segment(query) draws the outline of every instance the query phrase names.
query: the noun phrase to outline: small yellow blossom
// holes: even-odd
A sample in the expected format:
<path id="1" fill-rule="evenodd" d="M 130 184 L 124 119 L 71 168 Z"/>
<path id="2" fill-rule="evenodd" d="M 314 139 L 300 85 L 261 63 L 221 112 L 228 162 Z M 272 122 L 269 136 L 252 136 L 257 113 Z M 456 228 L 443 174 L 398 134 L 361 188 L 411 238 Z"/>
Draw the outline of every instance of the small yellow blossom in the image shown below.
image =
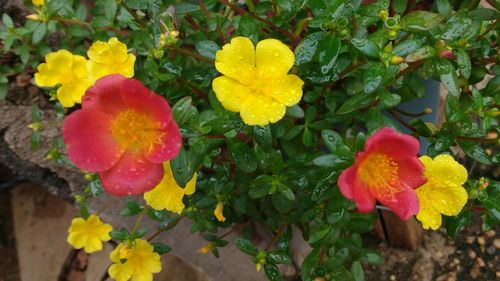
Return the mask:
<path id="1" fill-rule="evenodd" d="M 111 252 L 109 257 L 114 264 L 109 267 L 108 272 L 110 277 L 118 281 L 125 281 L 129 280 L 136 281 L 149 281 L 153 280 L 153 273 L 157 273 L 161 271 L 160 255 L 154 252 L 154 248 L 148 241 L 141 239 L 136 239 L 130 244 L 121 243 Z"/>
<path id="2" fill-rule="evenodd" d="M 26 16 L 26 19 L 34 20 L 35 21 L 39 21 L 40 19 L 39 15 L 37 14 L 30 14 Z"/>
<path id="3" fill-rule="evenodd" d="M 468 194 L 462 186 L 467 181 L 467 171 L 464 166 L 455 161 L 450 155 L 439 155 L 432 160 L 429 156 L 423 156 L 419 158 L 426 168 L 424 174 L 427 180 L 427 182 L 416 190 L 420 205 L 420 210 L 416 218 L 422 222 L 423 228 L 427 229 L 430 228 L 434 230 L 438 229 L 442 222 L 441 214 L 449 216 L 454 216 L 458 215 L 466 203 L 468 198 Z"/>
<path id="4" fill-rule="evenodd" d="M 87 52 L 89 59 L 89 65 L 88 63 L 90 79 L 93 82 L 102 77 L 111 74 L 120 74 L 129 78 L 134 76 L 134 65 L 136 58 L 133 54 L 129 54 L 127 50 L 127 46 L 115 37 L 108 39 L 108 42 L 97 41 L 93 43 Z"/>
<path id="5" fill-rule="evenodd" d="M 214 247 L 213 243 L 209 243 L 207 244 L 203 247 L 198 250 L 199 253 L 204 254 L 208 253 L 214 250 L 215 249 L 215 245 Z"/>
<path id="6" fill-rule="evenodd" d="M 181 214 L 185 206 L 182 200 L 183 200 L 184 195 L 192 195 L 195 191 L 197 177 L 196 172 L 192 179 L 187 183 L 185 188 L 180 187 L 175 180 L 169 163 L 168 161 L 164 163 L 164 170 L 165 172 L 162 181 L 152 190 L 143 194 L 144 198 L 147 204 L 156 210 L 162 210 L 164 209 Z"/>
<path id="7" fill-rule="evenodd" d="M 213 80 L 212 86 L 217 98 L 227 110 L 240 113 L 242 120 L 248 125 L 265 125 L 279 121 L 285 114 L 287 106 L 293 106 L 299 102 L 302 96 L 302 87 L 304 82 L 297 76 L 292 74 L 287 74 L 294 64 L 295 57 L 290 48 L 278 40 L 274 39 L 261 40 L 254 48 L 252 41 L 245 37 L 235 37 L 220 50 L 216 53 L 215 68 L 224 75 Z"/>
<path id="8" fill-rule="evenodd" d="M 43 6 L 45 4 L 45 0 L 32 0 L 32 4 L 35 6 Z"/>
<path id="9" fill-rule="evenodd" d="M 72 219 L 72 223 L 68 230 L 69 234 L 67 238 L 67 242 L 72 246 L 77 249 L 83 248 L 86 253 L 91 253 L 102 250 L 102 243 L 110 240 L 111 238 L 109 234 L 112 230 L 112 226 L 108 224 L 104 224 L 101 220 L 97 215 L 93 214 L 86 219 L 80 217 Z"/>
<path id="10" fill-rule="evenodd" d="M 82 97 L 89 86 L 91 86 L 91 82 L 88 80 L 87 61 L 83 56 L 75 55 L 65 49 L 50 53 L 45 57 L 46 63 L 39 64 L 35 78 L 35 83 L 41 87 L 53 87 L 59 84 L 63 85 L 57 90 L 57 98 L 64 107 L 71 107 L 75 105 L 75 103 L 81 103 Z"/>
<path id="11" fill-rule="evenodd" d="M 217 219 L 218 221 L 223 222 L 226 220 L 226 219 L 223 214 L 223 211 L 224 207 L 223 203 L 219 202 L 218 204 L 217 202 L 216 208 L 214 210 L 214 215 Z"/>

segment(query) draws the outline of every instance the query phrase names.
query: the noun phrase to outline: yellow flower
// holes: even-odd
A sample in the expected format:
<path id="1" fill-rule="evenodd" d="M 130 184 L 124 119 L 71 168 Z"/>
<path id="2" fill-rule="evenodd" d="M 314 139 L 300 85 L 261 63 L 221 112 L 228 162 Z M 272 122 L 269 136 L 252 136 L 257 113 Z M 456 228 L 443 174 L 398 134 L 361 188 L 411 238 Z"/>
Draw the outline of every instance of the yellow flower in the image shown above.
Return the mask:
<path id="1" fill-rule="evenodd" d="M 32 0 L 32 4 L 35 6 L 43 6 L 45 4 L 45 0 Z"/>
<path id="2" fill-rule="evenodd" d="M 148 205 L 157 210 L 162 210 L 164 209 L 181 214 L 185 206 L 182 200 L 183 200 L 184 195 L 192 195 L 195 191 L 197 177 L 196 172 L 192 179 L 186 184 L 185 188 L 180 187 L 175 180 L 169 163 L 168 161 L 164 163 L 164 170 L 165 172 L 162 181 L 153 189 L 143 194 L 145 200 Z"/>
<path id="3" fill-rule="evenodd" d="M 223 222 L 226 220 L 226 219 L 223 214 L 223 211 L 224 207 L 223 203 L 219 202 L 218 204 L 217 202 L 216 208 L 214 210 L 214 215 L 217 219 L 218 221 Z"/>
<path id="4" fill-rule="evenodd" d="M 214 244 L 213 243 L 209 243 L 207 244 L 203 247 L 198 250 L 199 253 L 204 254 L 208 253 L 214 250 L 215 248 Z"/>
<path id="5" fill-rule="evenodd" d="M 91 82 L 88 80 L 87 61 L 83 56 L 75 55 L 66 50 L 58 50 L 60 51 L 50 53 L 45 57 L 46 63 L 43 63 L 38 66 L 38 71 L 35 75 L 35 83 L 41 87 L 52 87 L 59 84 L 63 85 L 57 90 L 57 98 L 64 107 L 72 107 L 76 103 L 81 103 L 81 99 L 88 87 L 91 86 Z"/>
<path id="6" fill-rule="evenodd" d="M 434 230 L 439 228 L 442 222 L 441 214 L 449 216 L 454 216 L 458 215 L 466 203 L 468 198 L 468 194 L 462 186 L 467 181 L 467 171 L 464 166 L 455 161 L 450 155 L 439 155 L 432 160 L 429 156 L 423 156 L 419 158 L 426 168 L 424 174 L 427 179 L 427 183 L 416 189 L 416 191 L 420 204 L 420 210 L 416 218 L 421 221 L 424 229 L 432 228 Z"/>
<path id="7" fill-rule="evenodd" d="M 137 239 L 129 245 L 129 244 L 120 243 L 111 253 L 109 257 L 114 264 L 111 265 L 108 270 L 110 277 L 118 281 L 125 281 L 129 280 L 136 281 L 153 281 L 153 273 L 157 273 L 161 271 L 160 255 L 154 252 L 154 248 L 147 240 Z"/>
<path id="8" fill-rule="evenodd" d="M 287 106 L 293 106 L 301 100 L 303 82 L 297 75 L 287 74 L 294 64 L 294 54 L 288 47 L 278 40 L 274 39 L 261 40 L 254 49 L 253 43 L 246 37 L 235 37 L 220 50 L 216 53 L 215 68 L 224 75 L 213 80 L 212 86 L 217 98 L 227 110 L 240 113 L 242 120 L 248 125 L 265 125 L 279 121 L 285 114 Z"/>
<path id="9" fill-rule="evenodd" d="M 87 52 L 89 59 L 89 68 L 90 80 L 93 82 L 102 77 L 111 74 L 120 74 L 129 78 L 134 76 L 134 65 L 136 57 L 132 54 L 129 54 L 127 50 L 127 46 L 121 42 L 115 37 L 113 37 L 106 42 L 97 41 L 93 43 Z"/>
<path id="10" fill-rule="evenodd" d="M 109 241 L 111 238 L 109 234 L 112 230 L 112 226 L 108 224 L 104 224 L 101 220 L 97 215 L 93 214 L 86 219 L 80 217 L 72 219 L 72 223 L 68 230 L 69 234 L 67 238 L 67 242 L 72 246 L 77 249 L 84 248 L 85 253 L 91 253 L 102 250 L 103 245 L 102 244 L 103 241 Z"/>

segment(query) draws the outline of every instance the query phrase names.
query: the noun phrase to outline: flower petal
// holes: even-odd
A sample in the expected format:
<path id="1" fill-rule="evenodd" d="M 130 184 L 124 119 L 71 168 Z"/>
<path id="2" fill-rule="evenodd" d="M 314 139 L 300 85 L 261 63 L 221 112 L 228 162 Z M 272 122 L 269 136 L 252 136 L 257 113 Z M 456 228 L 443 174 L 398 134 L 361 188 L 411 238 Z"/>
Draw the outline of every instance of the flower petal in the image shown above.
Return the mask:
<path id="1" fill-rule="evenodd" d="M 110 266 L 108 270 L 108 273 L 110 277 L 117 281 L 128 281 L 131 277 L 133 273 L 134 269 L 132 266 L 128 265 L 129 264 L 127 262 L 123 263 L 118 262 Z"/>
<path id="2" fill-rule="evenodd" d="M 127 79 L 120 75 L 115 74 L 113 75 L 108 75 L 98 79 L 94 85 L 88 89 L 82 99 L 82 108 L 87 109 L 94 109 L 108 114 L 115 115 L 124 110 L 126 107 L 121 95 L 121 91 L 122 83 Z"/>
<path id="3" fill-rule="evenodd" d="M 153 162 L 161 164 L 166 161 L 174 158 L 177 156 L 182 145 L 182 138 L 178 127 L 175 122 L 171 122 L 166 129 L 162 131 L 163 135 L 162 135 L 160 143 L 155 144 L 151 151 L 145 155 L 147 159 Z"/>
<path id="4" fill-rule="evenodd" d="M 426 198 L 426 192 L 423 187 L 416 190 L 420 203 L 420 209 L 416 217 L 420 221 L 422 222 L 422 227 L 425 229 L 430 229 L 437 230 L 441 226 L 442 222 L 441 214 L 434 208 L 432 203 Z"/>
<path id="5" fill-rule="evenodd" d="M 245 98 L 241 107 L 241 112 L 240 112 L 242 120 L 248 125 L 257 125 L 264 126 L 270 123 L 275 123 L 284 117 L 286 110 L 284 105 L 268 97 L 260 95 L 252 94 Z"/>
<path id="6" fill-rule="evenodd" d="M 404 182 L 408 186 L 415 189 L 426 183 L 426 179 L 424 175 L 424 167 L 417 157 L 409 157 L 397 160 L 398 172 L 398 176 L 399 180 Z"/>
<path id="7" fill-rule="evenodd" d="M 149 191 L 144 194 L 144 198 L 147 204 L 156 210 L 161 210 L 166 209 L 172 212 L 176 213 L 181 214 L 185 206 L 182 200 L 184 195 L 184 190 L 176 184 L 171 174 L 165 173 L 165 175 L 160 183 L 153 189 Z"/>
<path id="8" fill-rule="evenodd" d="M 223 46 L 222 50 L 217 51 L 216 55 L 215 64 L 216 69 L 223 74 L 239 81 L 244 84 L 251 84 L 254 78 L 255 60 L 255 49 L 251 40 L 245 37 L 234 37 L 230 43 Z"/>
<path id="9" fill-rule="evenodd" d="M 113 138 L 110 133 L 111 119 L 108 115 L 96 110 L 78 110 L 67 116 L 63 124 L 62 133 L 64 142 L 67 146 L 67 150 L 68 156 L 73 163 L 81 169 L 92 172 L 97 172 L 109 169 L 117 163 L 124 151 Z"/>
<path id="10" fill-rule="evenodd" d="M 397 193 L 390 196 L 387 195 L 389 194 L 378 192 L 385 189 L 376 190 L 378 189 L 370 186 L 370 191 L 382 204 L 386 206 L 390 209 L 403 220 L 407 220 L 412 216 L 417 214 L 419 211 L 419 201 L 415 191 L 409 187 L 405 187 L 402 192 Z"/>
<path id="11" fill-rule="evenodd" d="M 295 59 L 294 54 L 288 46 L 284 44 L 280 41 L 275 39 L 266 39 L 259 42 L 256 47 L 256 66 L 259 71 L 265 71 L 268 76 L 277 76 L 286 75 L 293 65 Z"/>
<path id="12" fill-rule="evenodd" d="M 235 112 L 239 112 L 241 108 L 241 104 L 245 97 L 251 94 L 249 90 L 246 86 L 242 84 L 238 81 L 228 77 L 229 76 L 221 76 L 214 79 L 212 83 L 212 86 L 217 98 L 221 103 L 225 109 Z"/>
<path id="13" fill-rule="evenodd" d="M 439 181 L 444 182 L 448 182 L 454 185 L 462 186 L 466 181 L 468 176 L 467 171 L 464 166 L 463 166 L 456 161 L 449 155 L 440 155 L 435 157 L 431 165 L 429 165 L 430 172 L 434 175 L 439 178 Z"/>
<path id="14" fill-rule="evenodd" d="M 126 151 L 115 166 L 105 171 L 100 172 L 99 174 L 103 187 L 108 193 L 119 196 L 142 194 L 150 190 L 160 182 L 163 176 L 163 171 L 162 164 L 154 163 L 145 159 L 142 154 Z"/>
<path id="15" fill-rule="evenodd" d="M 375 207 L 376 201 L 375 197 L 371 194 L 370 189 L 367 185 L 362 182 L 359 177 L 356 177 L 354 181 L 352 192 L 353 198 L 360 213 L 368 213 L 373 211 Z"/>
<path id="16" fill-rule="evenodd" d="M 418 140 L 412 136 L 396 132 L 394 129 L 385 127 L 380 129 L 367 139 L 365 146 L 365 151 L 376 151 L 382 154 L 386 154 L 394 159 L 403 158 L 411 156 L 416 156 L 419 151 L 420 145 Z"/>
<path id="17" fill-rule="evenodd" d="M 121 93 L 124 101 L 130 108 L 142 113 L 147 114 L 156 120 L 160 128 L 167 128 L 172 120 L 172 111 L 166 99 L 156 94 L 147 88 L 140 82 L 134 79 L 125 79 L 121 85 Z"/>
<path id="18" fill-rule="evenodd" d="M 352 200 L 354 198 L 353 191 L 353 187 L 356 175 L 356 171 L 357 167 L 353 165 L 343 171 L 342 172 L 338 179 L 338 183 L 339 189 L 343 196 L 347 198 Z"/>
<path id="19" fill-rule="evenodd" d="M 302 91 L 302 87 L 304 83 L 298 76 L 294 75 L 287 75 L 277 79 L 271 83 L 271 87 L 270 96 L 274 99 L 283 104 L 287 106 L 292 106 L 296 104 L 301 100 L 303 92 Z"/>
<path id="20" fill-rule="evenodd" d="M 432 188 L 432 192 L 430 200 L 433 207 L 439 212 L 445 215 L 450 216 L 455 216 L 459 214 L 467 202 L 468 198 L 467 191 L 462 186 L 450 185 L 445 184 L 438 186 Z"/>

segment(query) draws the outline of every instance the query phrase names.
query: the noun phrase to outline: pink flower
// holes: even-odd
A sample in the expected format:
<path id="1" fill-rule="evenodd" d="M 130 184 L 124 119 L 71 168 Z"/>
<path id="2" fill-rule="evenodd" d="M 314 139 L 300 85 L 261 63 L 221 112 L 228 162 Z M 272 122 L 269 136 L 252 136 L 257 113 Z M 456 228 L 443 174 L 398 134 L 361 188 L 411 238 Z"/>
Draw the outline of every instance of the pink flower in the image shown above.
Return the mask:
<path id="1" fill-rule="evenodd" d="M 166 100 L 145 87 L 141 82 L 118 75 L 109 75 L 100 79 L 91 87 L 86 92 L 82 99 L 82 109 L 71 113 L 65 120 L 63 126 L 63 139 L 66 144 L 70 160 L 80 169 L 98 173 L 104 188 L 108 193 L 119 196 L 141 194 L 155 187 L 161 180 L 163 176 L 163 162 L 175 158 L 179 151 L 182 143 L 180 132 L 172 117 L 171 108 Z"/>
<path id="2" fill-rule="evenodd" d="M 418 140 L 411 136 L 399 133 L 390 128 L 382 128 L 367 139 L 364 151 L 358 153 L 354 164 L 342 172 L 338 180 L 338 184 L 342 194 L 347 198 L 355 201 L 359 212 L 366 213 L 371 212 L 374 208 L 377 200 L 390 209 L 402 219 L 406 220 L 419 212 L 419 202 L 414 189 L 424 184 L 426 180 L 423 174 L 424 167 L 417 157 L 419 146 Z"/>

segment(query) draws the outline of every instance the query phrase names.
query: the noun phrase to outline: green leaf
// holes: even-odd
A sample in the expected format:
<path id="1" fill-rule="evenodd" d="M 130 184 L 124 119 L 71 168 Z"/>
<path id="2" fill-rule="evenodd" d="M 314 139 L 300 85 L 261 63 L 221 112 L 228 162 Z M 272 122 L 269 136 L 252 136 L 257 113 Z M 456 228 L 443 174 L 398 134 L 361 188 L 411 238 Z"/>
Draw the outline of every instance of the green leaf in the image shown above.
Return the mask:
<path id="1" fill-rule="evenodd" d="M 401 98 L 399 95 L 391 93 L 387 91 L 384 90 L 379 93 L 379 95 L 380 99 L 385 106 L 389 107 L 393 107 L 397 105 L 401 102 Z"/>
<path id="2" fill-rule="evenodd" d="M 440 35 L 441 39 L 448 41 L 455 40 L 460 38 L 464 36 L 464 34 L 470 30 L 472 26 L 473 22 L 471 19 L 467 18 L 459 18 L 458 20 L 450 21 L 448 22 L 444 28 L 444 32 Z"/>
<path id="3" fill-rule="evenodd" d="M 39 43 L 44 37 L 46 33 L 47 28 L 45 23 L 41 22 L 43 23 L 39 23 L 39 24 L 35 30 L 34 30 L 32 38 L 32 43 L 35 45 Z"/>
<path id="4" fill-rule="evenodd" d="M 135 239 L 143 237 L 149 230 L 149 228 L 147 227 L 141 227 L 131 234 L 131 238 Z"/>
<path id="5" fill-rule="evenodd" d="M 294 201 L 291 201 L 281 193 L 273 193 L 271 197 L 273 205 L 280 213 L 284 214 L 289 212 L 294 206 Z"/>
<path id="6" fill-rule="evenodd" d="M 171 170 L 178 185 L 182 187 L 186 187 L 185 186 L 193 176 L 196 168 L 191 161 L 192 159 L 187 155 L 191 154 L 187 152 L 183 146 L 177 156 L 177 157 L 170 161 Z"/>
<path id="7" fill-rule="evenodd" d="M 311 61 L 313 58 L 318 48 L 319 42 L 325 35 L 325 32 L 320 31 L 320 32 L 311 33 L 304 38 L 295 49 L 294 54 L 295 52 L 295 65 L 300 65 Z"/>
<path id="8" fill-rule="evenodd" d="M 381 50 L 379 46 L 377 45 L 372 41 L 368 39 L 362 38 L 352 38 L 351 40 L 351 44 L 364 54 L 366 57 L 374 59 L 379 59 Z"/>
<path id="9" fill-rule="evenodd" d="M 266 258 L 267 262 L 274 264 L 292 264 L 292 261 L 290 257 L 287 253 L 280 251 L 273 251 L 267 253 Z"/>
<path id="10" fill-rule="evenodd" d="M 215 55 L 217 51 L 221 49 L 219 45 L 215 42 L 211 40 L 205 40 L 201 41 L 197 41 L 195 44 L 196 51 L 201 55 L 208 58 L 213 59 L 215 59 Z"/>
<path id="11" fill-rule="evenodd" d="M 123 229 L 119 230 L 112 230 L 109 234 L 112 239 L 119 242 L 123 241 L 127 239 L 129 235 L 128 231 L 126 229 Z"/>
<path id="12" fill-rule="evenodd" d="M 177 102 L 176 102 L 172 108 L 173 114 L 175 120 L 178 124 L 182 124 L 186 122 L 190 115 L 191 117 L 192 115 L 192 97 L 190 96 L 186 96 L 181 99 Z"/>
<path id="13" fill-rule="evenodd" d="M 438 25 L 443 19 L 442 15 L 422 10 L 417 10 L 419 11 L 414 11 L 409 13 L 401 18 L 400 23 L 401 28 L 405 30 L 413 32 L 426 31 L 432 29 Z"/>
<path id="14" fill-rule="evenodd" d="M 5 26 L 5 27 L 10 28 L 14 28 L 14 23 L 12 19 L 8 14 L 4 13 L 2 16 L 2 20 Z"/>
<path id="15" fill-rule="evenodd" d="M 334 34 L 329 34 L 320 40 L 317 53 L 318 53 L 318 57 L 320 66 L 321 73 L 326 74 L 331 70 L 335 63 L 340 50 L 341 44 L 340 40 Z"/>
<path id="16" fill-rule="evenodd" d="M 76 18 L 82 21 L 85 21 L 87 16 L 87 9 L 85 5 L 83 4 L 81 4 L 77 9 L 75 14 Z"/>
<path id="17" fill-rule="evenodd" d="M 497 10 L 485 8 L 484 7 L 480 7 L 478 8 L 470 11 L 469 13 L 469 17 L 476 20 L 487 21 L 492 20 L 496 20 L 500 18 L 500 14 Z"/>
<path id="18" fill-rule="evenodd" d="M 19 50 L 19 55 L 22 63 L 25 65 L 28 63 L 30 57 L 30 53 L 29 46 L 27 45 L 23 45 L 19 47 L 18 52 Z"/>
<path id="19" fill-rule="evenodd" d="M 300 270 L 300 274 L 303 281 L 312 281 L 315 276 L 314 274 L 314 270 L 319 262 L 320 256 L 320 248 L 318 247 L 312 250 L 305 258 L 301 266 Z"/>
<path id="20" fill-rule="evenodd" d="M 139 204 L 132 199 L 130 198 L 126 198 L 125 201 L 125 208 L 121 210 L 120 215 L 123 216 L 132 216 L 137 214 L 141 212 L 142 209 L 141 208 Z"/>
<path id="21" fill-rule="evenodd" d="M 397 44 L 393 49 L 393 54 L 396 55 L 401 56 L 405 56 L 415 51 L 419 48 L 425 43 L 425 39 L 408 39 Z"/>
<path id="22" fill-rule="evenodd" d="M 484 149 L 483 149 L 479 143 L 471 141 L 457 141 L 460 146 L 465 153 L 470 157 L 479 162 L 490 166 L 491 162 L 490 158 Z"/>
<path id="23" fill-rule="evenodd" d="M 272 136 L 271 129 L 269 125 L 265 125 L 267 126 L 253 126 L 253 132 L 256 140 L 258 144 L 262 149 L 266 151 L 270 149 L 272 146 Z"/>
<path id="24" fill-rule="evenodd" d="M 436 2 L 437 8 L 440 14 L 446 17 L 449 16 L 452 10 L 452 6 L 450 4 L 448 0 L 436 0 Z"/>
<path id="25" fill-rule="evenodd" d="M 371 94 L 359 93 L 351 97 L 338 109 L 336 113 L 339 114 L 345 114 L 350 113 L 358 109 L 366 106 L 372 102 L 375 95 Z"/>
<path id="26" fill-rule="evenodd" d="M 286 111 L 286 115 L 290 117 L 296 118 L 301 119 L 299 118 L 304 118 L 304 112 L 300 106 L 298 105 L 293 105 L 295 106 L 287 107 Z"/>
<path id="27" fill-rule="evenodd" d="M 316 229 L 311 230 L 311 233 L 309 237 L 308 242 L 309 244 L 313 244 L 319 241 L 327 235 L 330 231 L 333 226 L 331 225 L 325 224 L 325 225 L 317 227 L 316 228 Z"/>
<path id="28" fill-rule="evenodd" d="M 354 277 L 353 277 L 347 269 L 343 266 L 340 266 L 335 269 L 335 270 L 331 272 L 332 280 L 339 281 L 355 281 Z"/>
<path id="29" fill-rule="evenodd" d="M 460 96 L 460 87 L 459 87 L 455 69 L 452 63 L 446 60 L 436 60 L 436 69 L 440 76 L 440 79 L 443 84 L 446 88 L 453 96 L 458 97 Z"/>
<path id="30" fill-rule="evenodd" d="M 258 249 L 254 246 L 252 242 L 244 238 L 236 238 L 234 242 L 238 249 L 239 249 L 245 253 L 252 256 L 256 256 L 258 253 Z"/>
<path id="31" fill-rule="evenodd" d="M 329 150 L 332 153 L 336 151 L 338 145 L 339 145 L 343 144 L 343 140 L 341 136 L 336 132 L 331 130 L 323 130 L 322 132 L 321 130 L 321 135 L 324 142 L 324 143 Z"/>
<path id="32" fill-rule="evenodd" d="M 283 279 L 278 268 L 275 265 L 266 263 L 264 266 L 264 270 L 266 275 L 269 279 L 271 281 L 283 281 Z"/>
<path id="33" fill-rule="evenodd" d="M 227 142 L 228 148 L 234 161 L 236 166 L 242 171 L 246 173 L 250 173 L 254 172 L 257 168 L 258 162 L 257 164 L 257 159 L 255 155 L 249 146 L 247 146 L 244 142 L 237 140 L 233 140 L 229 139 Z"/>
<path id="34" fill-rule="evenodd" d="M 349 162 L 344 159 L 340 158 L 338 155 L 332 154 L 328 154 L 317 157 L 313 160 L 313 164 L 320 167 L 325 167 L 340 168 L 346 166 Z"/>
<path id="35" fill-rule="evenodd" d="M 471 74 L 471 60 L 469 55 L 467 51 L 463 49 L 458 49 L 456 53 L 457 55 L 457 62 L 459 69 L 460 74 L 466 79 L 470 79 L 469 78 Z"/>
<path id="36" fill-rule="evenodd" d="M 452 217 L 446 217 L 446 224 L 445 222 L 447 232 L 450 237 L 455 238 L 458 234 L 461 228 L 466 225 L 470 224 L 472 221 L 472 214 L 470 210 L 466 209 L 464 209 L 458 216 Z"/>
<path id="37" fill-rule="evenodd" d="M 382 64 L 376 63 L 372 64 L 370 64 L 368 68 L 364 71 L 363 80 L 364 87 L 363 88 L 364 92 L 368 94 L 372 93 L 378 89 L 381 86 L 385 72 L 385 69 Z"/>
<path id="38" fill-rule="evenodd" d="M 154 252 L 158 253 L 160 255 L 170 252 L 173 249 L 168 245 L 167 244 L 160 242 L 155 242 L 153 243 L 152 243 L 154 250 Z"/>
<path id="39" fill-rule="evenodd" d="M 365 279 L 365 277 L 363 269 L 360 262 L 358 261 L 356 261 L 352 263 L 351 269 L 352 275 L 356 281 L 364 281 Z"/>
<path id="40" fill-rule="evenodd" d="M 272 183 L 273 179 L 271 176 L 267 175 L 260 175 L 252 181 L 252 188 L 248 191 L 249 196 L 253 199 L 255 199 L 263 197 L 268 194 L 272 186 Z"/>
<path id="41" fill-rule="evenodd" d="M 379 265 L 383 263 L 383 259 L 379 254 L 375 253 L 367 253 L 366 256 L 366 260 L 369 264 L 374 265 Z"/>

